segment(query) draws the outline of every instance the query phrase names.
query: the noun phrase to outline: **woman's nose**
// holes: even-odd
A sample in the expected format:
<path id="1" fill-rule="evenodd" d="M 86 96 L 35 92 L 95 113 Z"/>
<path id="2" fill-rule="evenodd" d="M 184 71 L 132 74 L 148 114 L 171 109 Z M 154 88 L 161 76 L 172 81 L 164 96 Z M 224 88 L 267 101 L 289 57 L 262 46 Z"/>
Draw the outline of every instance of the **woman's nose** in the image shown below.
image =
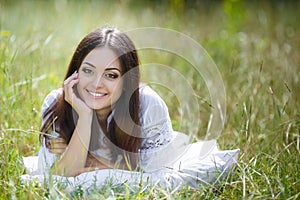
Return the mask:
<path id="1" fill-rule="evenodd" d="M 94 86 L 97 87 L 102 87 L 103 85 L 103 79 L 102 75 L 100 75 L 96 77 L 95 78 L 93 82 Z"/>

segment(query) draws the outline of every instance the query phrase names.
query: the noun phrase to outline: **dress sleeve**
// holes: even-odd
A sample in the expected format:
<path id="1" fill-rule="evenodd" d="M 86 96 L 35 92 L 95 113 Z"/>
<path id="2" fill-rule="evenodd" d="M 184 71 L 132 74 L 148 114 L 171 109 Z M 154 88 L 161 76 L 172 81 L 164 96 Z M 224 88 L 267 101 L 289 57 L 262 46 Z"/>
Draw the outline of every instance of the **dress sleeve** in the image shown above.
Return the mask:
<path id="1" fill-rule="evenodd" d="M 162 149 L 167 145 L 168 145 L 173 138 L 173 131 L 171 121 L 169 114 L 168 109 L 165 103 L 157 93 L 148 86 L 143 86 L 140 90 L 140 100 L 141 104 L 140 111 L 140 121 L 142 130 L 142 134 L 143 140 L 141 145 L 140 154 L 140 160 L 141 168 L 145 169 L 149 163 L 151 159 L 161 152 Z"/>
<path id="2" fill-rule="evenodd" d="M 53 164 L 56 159 L 56 155 L 50 152 L 48 148 L 47 148 L 49 141 L 49 140 L 45 138 L 47 137 L 41 136 L 41 147 L 39 151 L 38 158 L 38 170 L 40 174 L 48 174 L 49 171 Z M 54 90 L 47 95 L 43 103 L 41 111 L 42 122 L 42 126 L 44 124 L 49 116 L 43 114 L 48 110 L 48 108 L 54 104 L 62 93 L 62 88 Z M 56 126 L 56 130 L 48 130 L 50 131 L 46 134 L 50 134 L 54 137 L 59 137 L 59 135 L 56 131 L 58 130 Z"/>
<path id="3" fill-rule="evenodd" d="M 156 149 L 170 142 L 172 135 L 173 131 L 171 121 L 169 114 L 168 109 L 165 103 L 157 93 L 148 86 L 144 86 L 141 91 L 140 99 L 141 103 L 141 110 L 140 115 L 142 131 L 143 143 L 142 141 L 141 151 L 151 151 Z"/>
<path id="4" fill-rule="evenodd" d="M 44 116 L 44 115 L 50 106 L 51 106 L 55 103 L 56 103 L 58 99 L 62 93 L 63 92 L 62 88 L 58 88 L 60 89 L 53 90 L 48 94 L 44 100 L 43 104 L 42 105 L 41 111 L 42 125 L 43 127 L 43 125 L 47 119 L 48 117 L 49 116 Z"/>

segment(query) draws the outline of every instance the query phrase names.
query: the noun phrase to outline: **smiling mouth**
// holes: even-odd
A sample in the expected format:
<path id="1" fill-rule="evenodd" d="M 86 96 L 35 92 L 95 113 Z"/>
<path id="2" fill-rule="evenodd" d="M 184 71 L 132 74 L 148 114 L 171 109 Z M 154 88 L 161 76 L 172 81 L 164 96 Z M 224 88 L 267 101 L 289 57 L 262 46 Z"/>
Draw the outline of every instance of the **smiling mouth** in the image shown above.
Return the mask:
<path id="1" fill-rule="evenodd" d="M 88 93 L 95 97 L 102 97 L 108 94 L 104 93 L 96 93 L 89 91 L 88 92 Z"/>

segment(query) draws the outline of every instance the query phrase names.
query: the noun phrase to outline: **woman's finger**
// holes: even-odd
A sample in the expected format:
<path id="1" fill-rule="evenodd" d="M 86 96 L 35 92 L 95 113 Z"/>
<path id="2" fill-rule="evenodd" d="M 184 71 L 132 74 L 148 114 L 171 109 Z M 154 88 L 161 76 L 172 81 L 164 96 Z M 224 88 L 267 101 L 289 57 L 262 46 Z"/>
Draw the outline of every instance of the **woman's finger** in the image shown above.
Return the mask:
<path id="1" fill-rule="evenodd" d="M 80 97 L 77 96 L 74 91 L 74 86 L 79 83 L 78 73 L 76 71 L 75 73 L 65 80 L 64 85 L 65 97 L 65 101 L 69 103 L 79 115 L 82 113 L 87 114 L 87 112 L 91 114 L 92 114 L 91 110 Z"/>
<path id="2" fill-rule="evenodd" d="M 65 149 L 67 146 L 67 144 L 63 143 L 51 143 L 51 148 L 52 150 L 57 149 Z"/>
<path id="3" fill-rule="evenodd" d="M 63 154 L 65 151 L 65 149 L 57 149 L 50 151 L 54 154 L 58 155 L 58 156 Z"/>
<path id="4" fill-rule="evenodd" d="M 61 154 L 66 150 L 67 146 L 67 145 L 64 139 L 62 138 L 58 138 L 50 140 L 50 149 L 52 153 L 57 154 Z"/>
<path id="5" fill-rule="evenodd" d="M 51 144 L 51 149 L 60 149 L 68 147 L 67 146 L 67 144 L 63 143 L 55 143 Z"/>
<path id="6" fill-rule="evenodd" d="M 72 98 L 76 97 L 74 92 L 74 88 L 73 88 L 76 83 L 77 85 L 78 81 L 79 83 L 78 74 L 76 73 L 74 74 L 67 79 L 64 83 L 65 96 L 65 100 L 69 103 L 72 104 Z"/>
<path id="7" fill-rule="evenodd" d="M 76 77 L 76 74 L 78 74 L 76 70 L 75 72 L 64 81 L 64 85 L 70 84 L 68 83 L 75 78 L 73 77 Z"/>
<path id="8" fill-rule="evenodd" d="M 55 148 L 51 148 L 51 152 L 55 154 L 60 155 L 65 152 L 65 151 L 67 147 L 68 146 L 56 146 Z"/>
<path id="9" fill-rule="evenodd" d="M 66 145 L 66 142 L 64 138 L 55 138 L 51 140 L 57 143 L 65 143 Z"/>
<path id="10" fill-rule="evenodd" d="M 62 143 L 66 144 L 66 143 L 65 139 L 61 138 L 54 138 L 50 140 L 51 145 L 55 145 L 57 143 Z"/>

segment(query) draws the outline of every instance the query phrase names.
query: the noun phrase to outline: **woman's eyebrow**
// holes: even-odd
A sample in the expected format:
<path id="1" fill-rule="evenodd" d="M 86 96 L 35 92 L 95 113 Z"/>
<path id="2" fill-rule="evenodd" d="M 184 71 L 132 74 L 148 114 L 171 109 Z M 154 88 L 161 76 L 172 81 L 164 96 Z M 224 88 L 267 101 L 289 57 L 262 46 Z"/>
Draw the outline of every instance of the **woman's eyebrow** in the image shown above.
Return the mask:
<path id="1" fill-rule="evenodd" d="M 108 67 L 110 68 L 106 68 L 105 71 L 112 70 L 116 70 L 120 72 L 121 72 L 121 70 L 115 67 Z"/>
<path id="2" fill-rule="evenodd" d="M 88 62 L 84 62 L 83 64 L 86 64 L 92 67 L 96 68 L 97 67 L 92 64 Z"/>
<path id="3" fill-rule="evenodd" d="M 121 72 L 121 70 L 115 67 L 109 67 L 104 69 L 106 70 L 105 71 L 113 70 L 117 70 L 117 71 Z M 88 62 L 83 62 L 83 64 L 86 64 L 92 67 L 96 68 L 96 66 Z"/>

